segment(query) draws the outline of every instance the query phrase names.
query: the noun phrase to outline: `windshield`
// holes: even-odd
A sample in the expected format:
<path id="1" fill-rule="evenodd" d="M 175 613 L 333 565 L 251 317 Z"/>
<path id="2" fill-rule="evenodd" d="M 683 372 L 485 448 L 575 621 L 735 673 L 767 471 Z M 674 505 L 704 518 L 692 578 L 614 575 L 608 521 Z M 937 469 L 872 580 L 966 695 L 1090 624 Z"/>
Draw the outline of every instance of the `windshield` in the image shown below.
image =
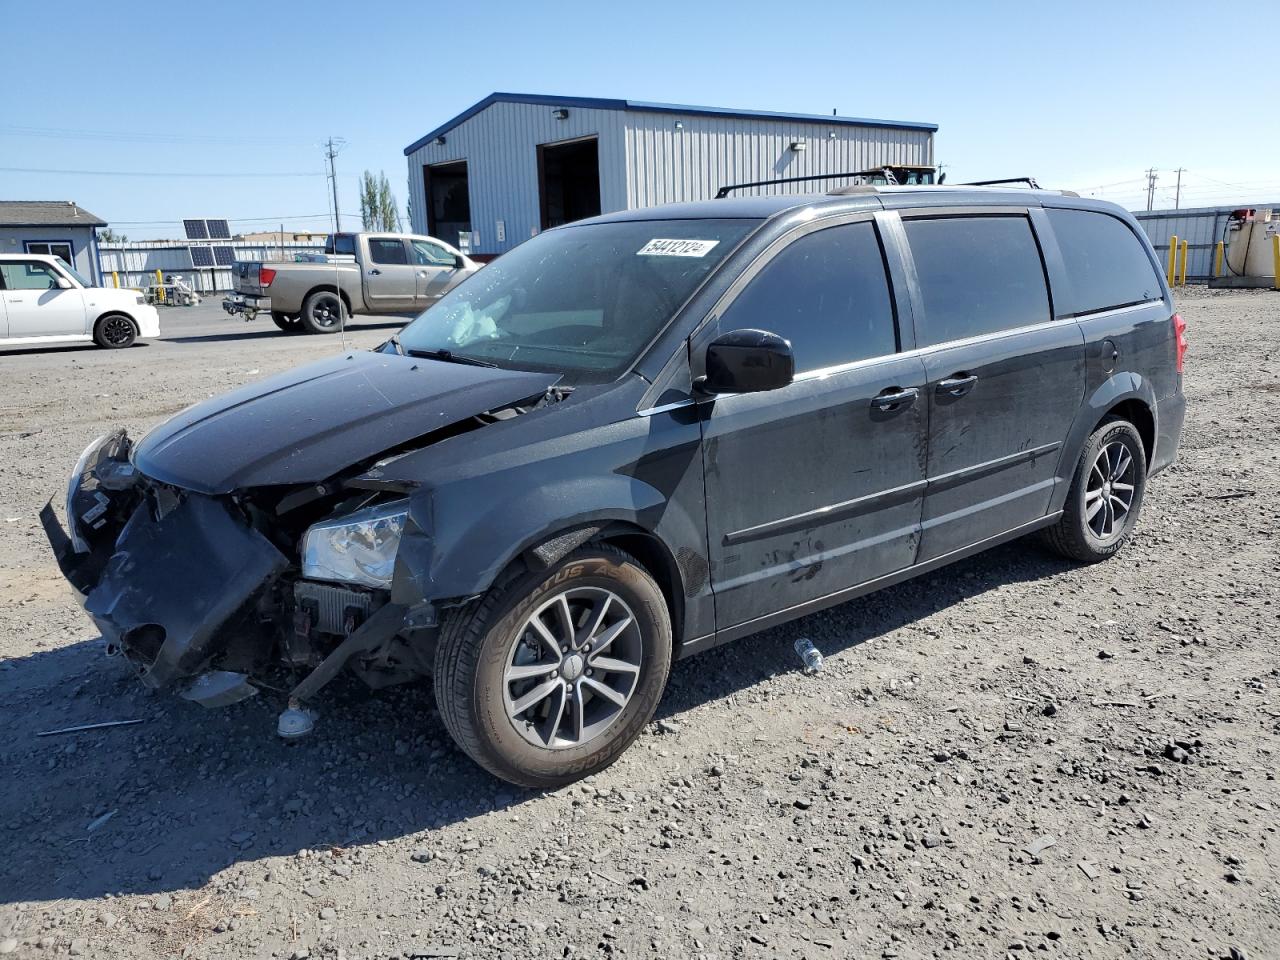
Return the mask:
<path id="1" fill-rule="evenodd" d="M 81 286 L 88 288 L 93 286 L 92 282 L 86 278 L 70 265 L 60 259 L 59 265 L 61 269 L 70 275 L 79 282 Z"/>
<path id="2" fill-rule="evenodd" d="M 447 351 L 450 356 L 510 368 L 562 373 L 566 384 L 606 382 L 616 378 L 658 334 L 682 304 L 758 221 L 730 219 L 608 222 L 561 228 L 536 236 L 485 267 L 443 297 L 402 331 L 398 339 L 406 353 Z"/>

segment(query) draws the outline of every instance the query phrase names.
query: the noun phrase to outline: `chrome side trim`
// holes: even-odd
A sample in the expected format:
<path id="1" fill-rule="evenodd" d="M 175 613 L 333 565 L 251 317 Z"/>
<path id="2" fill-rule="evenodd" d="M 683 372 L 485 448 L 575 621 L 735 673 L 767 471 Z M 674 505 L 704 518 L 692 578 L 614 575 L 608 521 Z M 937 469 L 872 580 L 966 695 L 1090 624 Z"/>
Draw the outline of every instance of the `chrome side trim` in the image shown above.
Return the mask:
<path id="1" fill-rule="evenodd" d="M 937 488 L 954 486 L 972 479 L 1002 470 L 1029 461 L 1056 451 L 1063 446 L 1063 441 L 1055 441 L 1050 443 L 1020 451 L 978 464 L 948 472 L 928 479 L 928 490 L 932 491 Z"/>
<path id="2" fill-rule="evenodd" d="M 908 499 L 926 488 L 927 481 L 919 480 L 908 484 L 797 514 L 725 534 L 722 541 L 727 546 L 753 539 L 821 523 L 827 523 L 859 514 L 884 505 L 891 500 Z"/>

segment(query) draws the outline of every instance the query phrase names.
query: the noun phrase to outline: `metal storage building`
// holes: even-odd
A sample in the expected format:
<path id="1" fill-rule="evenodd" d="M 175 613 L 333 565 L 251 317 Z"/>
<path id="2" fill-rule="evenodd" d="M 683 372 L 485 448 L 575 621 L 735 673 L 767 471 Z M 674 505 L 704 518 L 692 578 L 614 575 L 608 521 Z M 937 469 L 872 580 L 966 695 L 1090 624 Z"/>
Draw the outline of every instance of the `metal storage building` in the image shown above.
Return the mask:
<path id="1" fill-rule="evenodd" d="M 99 283 L 96 229 L 106 225 L 105 221 L 81 208 L 74 201 L 0 201 L 0 253 L 12 254 L 35 253 L 59 256 L 86 278 Z"/>
<path id="2" fill-rule="evenodd" d="M 464 233 L 473 253 L 500 254 L 545 228 L 600 213 L 712 197 L 725 184 L 869 169 L 885 165 L 933 165 L 935 124 L 806 114 L 791 114 L 610 99 L 494 93 L 406 147 L 413 230 L 456 243 Z M 838 186 L 839 182 L 770 188 L 806 192 Z"/>

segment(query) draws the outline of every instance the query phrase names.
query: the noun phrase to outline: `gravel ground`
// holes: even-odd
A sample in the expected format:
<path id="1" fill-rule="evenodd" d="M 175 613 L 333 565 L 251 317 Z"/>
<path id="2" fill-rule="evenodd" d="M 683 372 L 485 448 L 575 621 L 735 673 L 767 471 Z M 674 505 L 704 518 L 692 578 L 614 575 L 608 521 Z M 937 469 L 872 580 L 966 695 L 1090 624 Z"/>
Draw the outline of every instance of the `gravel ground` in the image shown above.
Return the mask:
<path id="1" fill-rule="evenodd" d="M 556 793 L 520 792 L 481 773 L 446 738 L 425 685 L 368 694 L 355 679 L 334 684 L 315 736 L 290 747 L 274 738 L 275 705 L 263 697 L 217 712 L 144 691 L 103 648 L 57 573 L 35 517 L 91 437 L 121 423 L 136 433 L 191 402 L 339 348 L 334 339 L 278 336 L 270 325 L 218 320 L 211 306 L 165 313 L 166 339 L 119 354 L 80 348 L 0 352 L 0 878 L 0 955 L 104 957 L 942 957 L 1280 957 L 1278 614 L 1280 294 L 1188 290 L 1181 303 L 1191 340 L 1186 386 L 1191 405 L 1179 463 L 1152 483 L 1138 535 L 1113 562 L 1079 569 L 1023 542 L 677 665 L 657 721 L 609 771 Z M 802 676 L 791 646 L 809 635 L 828 658 L 819 675 Z M 137 718 L 140 725 L 40 739 L 36 732 L 78 723 Z M 351 338 L 370 347 L 390 328 L 360 323 Z"/>

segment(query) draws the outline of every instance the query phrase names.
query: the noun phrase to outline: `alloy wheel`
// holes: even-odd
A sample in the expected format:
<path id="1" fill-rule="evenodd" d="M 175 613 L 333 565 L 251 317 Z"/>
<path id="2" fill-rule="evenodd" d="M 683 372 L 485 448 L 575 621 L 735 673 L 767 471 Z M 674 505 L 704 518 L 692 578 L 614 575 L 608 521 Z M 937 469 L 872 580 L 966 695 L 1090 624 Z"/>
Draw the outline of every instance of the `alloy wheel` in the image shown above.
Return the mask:
<path id="1" fill-rule="evenodd" d="M 546 600 L 524 621 L 511 648 L 503 674 L 503 698 L 509 720 L 524 739 L 538 748 L 565 749 L 579 746 L 601 735 L 623 713 L 639 681 L 643 647 L 638 622 L 623 598 L 608 590 L 594 586 L 567 589 Z"/>
<path id="2" fill-rule="evenodd" d="M 1085 517 L 1087 526 L 1094 537 L 1100 540 L 1110 540 L 1122 529 L 1133 505 L 1136 462 L 1125 443 L 1114 441 L 1103 446 L 1090 469 L 1085 495 Z"/>
<path id="3" fill-rule="evenodd" d="M 341 303 L 337 295 L 327 294 L 317 298 L 312 309 L 312 318 L 318 326 L 326 328 L 331 327 L 339 322 L 341 315 Z"/>
<path id="4" fill-rule="evenodd" d="M 103 321 L 102 336 L 107 343 L 113 346 L 120 346 L 128 344 L 133 338 L 133 327 L 129 320 L 121 316 L 110 316 Z"/>

